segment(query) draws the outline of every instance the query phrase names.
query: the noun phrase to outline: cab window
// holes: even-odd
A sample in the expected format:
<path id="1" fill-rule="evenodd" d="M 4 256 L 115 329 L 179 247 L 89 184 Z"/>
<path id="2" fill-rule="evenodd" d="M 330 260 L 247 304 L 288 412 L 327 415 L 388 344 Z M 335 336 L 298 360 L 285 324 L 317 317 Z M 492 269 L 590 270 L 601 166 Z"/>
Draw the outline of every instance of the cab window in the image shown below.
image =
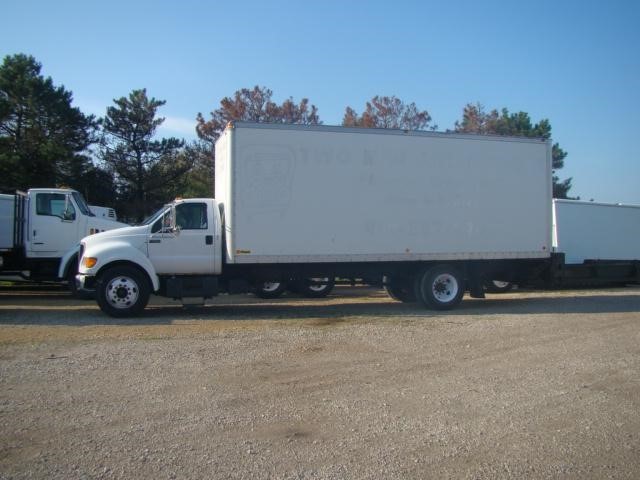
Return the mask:
<path id="1" fill-rule="evenodd" d="M 176 206 L 176 226 L 183 230 L 203 230 L 208 228 L 207 211 L 207 207 L 205 203 L 183 203 Z"/>
<path id="2" fill-rule="evenodd" d="M 37 215 L 50 216 L 55 216 L 65 220 L 75 220 L 75 209 L 73 205 L 65 194 L 57 193 L 38 193 L 36 196 L 36 211 Z"/>

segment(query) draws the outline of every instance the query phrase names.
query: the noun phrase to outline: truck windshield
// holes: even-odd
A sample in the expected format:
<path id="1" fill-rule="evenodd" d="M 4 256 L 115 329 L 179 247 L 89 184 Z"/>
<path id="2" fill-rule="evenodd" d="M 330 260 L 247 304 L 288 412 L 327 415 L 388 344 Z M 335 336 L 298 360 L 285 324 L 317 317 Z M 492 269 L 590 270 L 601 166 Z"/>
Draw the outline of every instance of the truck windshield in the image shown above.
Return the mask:
<path id="1" fill-rule="evenodd" d="M 91 211 L 82 195 L 78 192 L 73 190 L 72 195 L 81 212 L 86 216 L 95 216 Z"/>

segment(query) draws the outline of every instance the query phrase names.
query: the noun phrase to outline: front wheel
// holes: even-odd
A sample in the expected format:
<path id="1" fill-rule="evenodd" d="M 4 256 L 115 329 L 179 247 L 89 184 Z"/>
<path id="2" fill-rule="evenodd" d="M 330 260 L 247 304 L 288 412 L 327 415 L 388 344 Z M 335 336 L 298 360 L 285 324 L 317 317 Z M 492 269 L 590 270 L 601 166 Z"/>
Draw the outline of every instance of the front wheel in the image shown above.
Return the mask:
<path id="1" fill-rule="evenodd" d="M 142 312 L 148 302 L 150 294 L 150 290 L 149 283 L 143 274 L 135 268 L 127 266 L 112 267 L 100 275 L 96 283 L 96 295 L 98 304 L 103 312 L 113 317 L 119 318 L 126 317 L 135 316 Z"/>
<path id="2" fill-rule="evenodd" d="M 455 267 L 447 265 L 438 265 L 427 269 L 417 275 L 415 279 L 414 289 L 416 297 L 424 306 L 437 310 L 448 310 L 456 307 L 461 303 L 464 292 L 464 279 L 461 273 Z"/>

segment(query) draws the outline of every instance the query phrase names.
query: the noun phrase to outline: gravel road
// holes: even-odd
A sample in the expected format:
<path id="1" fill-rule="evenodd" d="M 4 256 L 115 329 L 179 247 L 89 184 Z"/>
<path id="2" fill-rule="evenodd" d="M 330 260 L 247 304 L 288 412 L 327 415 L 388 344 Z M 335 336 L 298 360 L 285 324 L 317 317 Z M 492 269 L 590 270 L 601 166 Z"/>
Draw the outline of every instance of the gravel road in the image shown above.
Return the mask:
<path id="1" fill-rule="evenodd" d="M 337 294 L 323 300 L 288 298 L 265 302 L 247 296 L 219 297 L 206 306 L 187 309 L 155 297 L 142 319 L 121 321 L 103 316 L 94 303 L 73 300 L 58 290 L 30 291 L 0 288 L 0 479 L 91 479 L 96 478 L 219 479 L 564 478 L 640 478 L 640 287 L 619 289 L 552 292 L 518 292 L 477 300 L 467 299 L 459 310 L 438 314 L 393 301 L 375 289 L 337 289 Z"/>

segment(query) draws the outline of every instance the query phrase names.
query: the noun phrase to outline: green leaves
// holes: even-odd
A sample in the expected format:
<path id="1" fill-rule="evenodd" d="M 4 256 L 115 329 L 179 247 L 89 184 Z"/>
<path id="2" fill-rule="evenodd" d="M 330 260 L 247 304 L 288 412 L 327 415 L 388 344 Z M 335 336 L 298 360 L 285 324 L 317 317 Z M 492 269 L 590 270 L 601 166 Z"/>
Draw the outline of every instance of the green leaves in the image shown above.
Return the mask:
<path id="1" fill-rule="evenodd" d="M 117 184 L 119 197 L 124 200 L 119 208 L 123 216 L 141 220 L 152 207 L 167 200 L 166 196 L 173 191 L 176 183 L 191 167 L 191 163 L 180 152 L 184 145 L 184 140 L 172 137 L 156 139 L 155 135 L 158 127 L 164 122 L 164 118 L 157 116 L 157 110 L 167 102 L 148 97 L 145 89 L 134 90 L 126 97 L 114 99 L 114 105 L 107 108 L 106 116 L 100 121 L 102 126 L 102 135 L 100 143 L 100 157 L 113 174 Z"/>
<path id="2" fill-rule="evenodd" d="M 83 174 L 92 166 L 85 152 L 94 140 L 97 124 L 94 117 L 84 115 L 79 109 L 72 106 L 72 93 L 61 86 L 54 86 L 52 79 L 41 76 L 41 65 L 31 56 L 19 54 L 5 57 L 0 70 L 0 190 L 9 191 L 34 187 L 64 185 L 75 187 L 82 186 Z"/>
<path id="3" fill-rule="evenodd" d="M 317 107 L 304 98 L 297 102 L 291 96 L 279 104 L 272 100 L 273 92 L 265 87 L 244 88 L 221 100 L 218 108 L 212 111 L 208 120 L 198 112 L 196 130 L 199 140 L 185 147 L 184 140 L 176 138 L 157 138 L 157 129 L 165 121 L 157 112 L 166 102 L 148 96 L 146 89 L 134 89 L 126 96 L 114 99 L 104 118 L 97 120 L 72 106 L 72 93 L 41 74 L 41 65 L 32 56 L 17 54 L 5 57 L 0 69 L 0 191 L 66 185 L 82 191 L 91 202 L 112 205 L 115 198 L 119 200 L 118 209 L 124 217 L 141 219 L 148 211 L 176 195 L 213 196 L 214 174 L 214 143 L 229 121 L 238 120 L 279 123 L 321 124 Z M 419 110 L 415 103 L 406 103 L 394 96 L 375 96 L 366 104 L 362 115 L 346 106 L 342 124 L 346 126 L 416 130 L 436 129 L 428 110 Z M 486 111 L 481 104 L 469 104 L 463 108 L 462 119 L 454 124 L 457 132 L 551 138 L 552 127 L 547 118 L 534 123 L 527 112 L 510 113 L 507 109 Z M 552 149 L 554 197 L 566 198 L 571 186 L 571 178 L 561 181 L 554 173 L 563 167 L 567 153 L 555 142 Z M 95 143 L 99 145 L 98 154 L 101 164 L 93 164 L 89 147 Z"/>

